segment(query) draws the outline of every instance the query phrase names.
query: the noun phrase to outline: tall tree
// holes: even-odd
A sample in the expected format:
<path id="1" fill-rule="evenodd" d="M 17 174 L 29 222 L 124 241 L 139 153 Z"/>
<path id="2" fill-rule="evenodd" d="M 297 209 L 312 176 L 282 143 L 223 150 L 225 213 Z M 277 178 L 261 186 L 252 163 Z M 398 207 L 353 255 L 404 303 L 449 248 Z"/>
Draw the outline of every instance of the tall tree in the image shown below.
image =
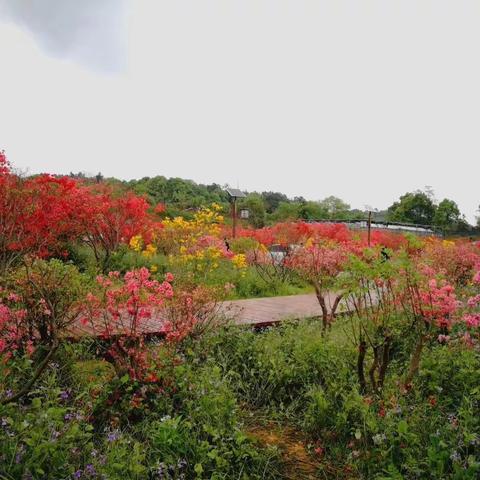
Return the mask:
<path id="1" fill-rule="evenodd" d="M 457 229 L 462 220 L 462 216 L 457 204 L 453 200 L 445 199 L 439 203 L 436 209 L 433 220 L 433 224 L 441 229 L 445 232 L 451 232 Z"/>
<path id="2" fill-rule="evenodd" d="M 269 192 L 262 192 L 261 196 L 265 202 L 266 212 L 270 214 L 274 212 L 278 207 L 281 202 L 288 202 L 289 200 L 287 196 L 283 193 L 277 192 L 267 191 Z"/>
<path id="3" fill-rule="evenodd" d="M 387 220 L 401 222 L 417 224 L 430 225 L 432 224 L 435 215 L 436 207 L 428 194 L 421 191 L 407 193 L 400 197 L 400 200 L 389 207 L 387 216 Z"/>
<path id="4" fill-rule="evenodd" d="M 320 207 L 326 211 L 330 219 L 344 219 L 348 218 L 350 210 L 350 206 L 345 202 L 339 198 L 334 196 L 329 196 L 319 202 Z"/>

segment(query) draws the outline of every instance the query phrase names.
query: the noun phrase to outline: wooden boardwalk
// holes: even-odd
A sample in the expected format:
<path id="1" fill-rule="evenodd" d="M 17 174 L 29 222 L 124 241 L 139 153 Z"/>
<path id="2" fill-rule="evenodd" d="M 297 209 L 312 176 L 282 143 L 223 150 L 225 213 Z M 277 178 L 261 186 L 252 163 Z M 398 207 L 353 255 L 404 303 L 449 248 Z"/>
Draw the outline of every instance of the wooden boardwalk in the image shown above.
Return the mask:
<path id="1" fill-rule="evenodd" d="M 304 294 L 300 295 L 250 299 L 221 302 L 220 310 L 224 312 L 227 317 L 231 317 L 234 322 L 240 325 L 246 325 L 261 326 L 274 324 L 285 320 L 294 319 L 299 319 L 309 317 L 320 316 L 322 312 L 318 301 L 315 294 Z M 333 303 L 333 294 L 326 299 L 327 307 Z"/>
<path id="2" fill-rule="evenodd" d="M 224 319 L 238 325 L 252 326 L 258 328 L 277 324 L 286 320 L 297 320 L 303 318 L 320 316 L 322 312 L 315 294 L 298 295 L 250 299 L 220 302 L 216 307 L 215 314 Z M 79 320 L 71 327 L 69 332 L 73 338 L 88 336 L 102 336 L 102 320 L 97 321 L 95 327 L 88 322 L 83 322 Z M 164 334 L 165 317 L 161 311 L 152 318 L 142 321 L 142 333 L 152 337 Z M 333 303 L 334 293 L 326 296 L 327 308 Z M 337 310 L 339 314 L 345 307 L 341 302 Z M 121 327 L 117 329 L 120 336 L 125 329 Z M 124 326 L 130 325 L 126 316 Z"/>

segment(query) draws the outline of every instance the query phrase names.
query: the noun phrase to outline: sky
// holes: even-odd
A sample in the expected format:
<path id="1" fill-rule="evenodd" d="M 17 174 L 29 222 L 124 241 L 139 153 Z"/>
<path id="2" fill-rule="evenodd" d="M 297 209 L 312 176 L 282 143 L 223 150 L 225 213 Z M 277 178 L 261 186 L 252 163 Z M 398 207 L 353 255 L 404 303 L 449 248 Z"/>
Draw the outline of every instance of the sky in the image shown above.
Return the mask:
<path id="1" fill-rule="evenodd" d="M 453 198 L 472 223 L 480 201 L 480 65 L 478 59 L 480 43 L 480 3 L 476 0 L 169 0 L 0 0 L 0 145 L 16 168 L 30 172 L 68 173 L 80 171 L 125 179 L 159 175 L 187 178 L 204 183 L 227 184 L 251 191 L 272 190 L 316 200 L 335 194 L 357 208 L 386 208 L 405 192 L 432 186 L 437 199 Z"/>

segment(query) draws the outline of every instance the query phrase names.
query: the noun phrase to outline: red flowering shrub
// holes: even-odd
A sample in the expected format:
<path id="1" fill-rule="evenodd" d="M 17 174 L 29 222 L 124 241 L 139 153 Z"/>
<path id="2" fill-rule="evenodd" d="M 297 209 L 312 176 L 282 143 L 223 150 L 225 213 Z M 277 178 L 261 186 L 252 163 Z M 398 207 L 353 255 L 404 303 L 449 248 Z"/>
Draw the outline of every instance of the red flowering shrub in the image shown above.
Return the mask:
<path id="1" fill-rule="evenodd" d="M 270 227 L 255 230 L 241 229 L 237 232 L 239 237 L 250 237 L 255 239 L 261 244 L 268 246 L 276 244 L 286 247 L 305 243 L 308 239 L 313 237 L 343 243 L 351 242 L 353 238 L 352 233 L 345 224 L 325 223 L 285 222 L 284 222 L 278 223 Z"/>
<path id="2" fill-rule="evenodd" d="M 218 327 L 222 321 L 222 314 L 219 302 L 225 295 L 225 290 L 218 288 L 201 285 L 190 285 L 175 286 L 173 297 L 166 299 L 162 315 L 164 320 L 163 329 L 168 341 L 180 342 L 187 337 L 198 338 L 211 328 Z"/>
<path id="3" fill-rule="evenodd" d="M 45 258 L 49 256 L 64 254 L 66 243 L 73 241 L 82 241 L 91 248 L 99 265 L 104 268 L 113 251 L 117 249 L 121 243 L 127 243 L 133 235 L 141 233 L 146 237 L 154 231 L 160 229 L 160 224 L 152 219 L 148 213 L 149 205 L 145 199 L 130 192 L 117 192 L 111 187 L 101 185 L 87 186 L 76 180 L 66 177 L 56 177 L 46 174 L 28 178 L 22 178 L 12 172 L 4 153 L 0 151 L 0 271 L 4 272 L 24 255 L 30 254 Z"/>
<path id="4" fill-rule="evenodd" d="M 457 286 L 464 285 L 471 279 L 474 271 L 474 267 L 480 262 L 480 250 L 473 242 L 457 241 L 441 241 L 432 239 L 426 243 L 421 259 L 437 272 L 441 273 L 450 283 Z"/>
<path id="5" fill-rule="evenodd" d="M 84 189 L 84 203 L 83 208 L 78 210 L 76 221 L 78 230 L 82 232 L 79 239 L 91 249 L 99 266 L 104 270 L 108 267 L 108 263 L 112 254 L 122 243 L 127 244 L 133 236 L 141 234 L 147 243 L 151 240 L 152 235 L 161 228 L 160 224 L 152 219 L 148 212 L 149 206 L 145 199 L 130 192 L 115 192 L 112 187 L 95 185 Z"/>
<path id="6" fill-rule="evenodd" d="M 480 339 L 480 261 L 475 268 L 475 272 L 473 275 L 469 290 L 469 294 L 465 303 L 461 318 L 466 328 L 464 339 L 467 345 L 471 346 Z"/>

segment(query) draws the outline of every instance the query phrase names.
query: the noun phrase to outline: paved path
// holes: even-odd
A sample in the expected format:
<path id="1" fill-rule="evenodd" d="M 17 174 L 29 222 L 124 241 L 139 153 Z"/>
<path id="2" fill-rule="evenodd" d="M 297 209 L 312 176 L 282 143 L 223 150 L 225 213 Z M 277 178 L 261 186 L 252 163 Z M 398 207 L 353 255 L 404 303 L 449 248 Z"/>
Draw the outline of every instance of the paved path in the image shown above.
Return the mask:
<path id="1" fill-rule="evenodd" d="M 300 295 L 250 299 L 221 302 L 217 307 L 219 314 L 239 325 L 266 326 L 275 324 L 285 320 L 291 320 L 317 316 L 321 315 L 321 309 L 315 294 L 305 294 Z M 73 337 L 100 335 L 104 328 L 99 320 L 95 328 L 90 323 L 79 321 L 69 330 Z M 158 335 L 163 331 L 162 326 L 165 320 L 160 312 L 149 320 L 142 321 L 142 332 L 148 335 Z M 333 303 L 334 293 L 326 296 L 327 307 Z M 337 311 L 342 312 L 342 301 Z M 124 325 L 128 325 L 130 321 L 126 320 Z"/>
<path id="2" fill-rule="evenodd" d="M 284 296 L 279 297 L 259 298 L 222 302 L 221 309 L 238 324 L 265 325 L 277 323 L 283 320 L 292 319 L 297 319 L 316 316 L 320 316 L 322 312 L 318 301 L 315 294 L 302 294 L 304 295 Z M 327 307 L 333 303 L 334 295 L 332 294 L 326 299 Z M 341 311 L 341 305 L 337 311 Z"/>

